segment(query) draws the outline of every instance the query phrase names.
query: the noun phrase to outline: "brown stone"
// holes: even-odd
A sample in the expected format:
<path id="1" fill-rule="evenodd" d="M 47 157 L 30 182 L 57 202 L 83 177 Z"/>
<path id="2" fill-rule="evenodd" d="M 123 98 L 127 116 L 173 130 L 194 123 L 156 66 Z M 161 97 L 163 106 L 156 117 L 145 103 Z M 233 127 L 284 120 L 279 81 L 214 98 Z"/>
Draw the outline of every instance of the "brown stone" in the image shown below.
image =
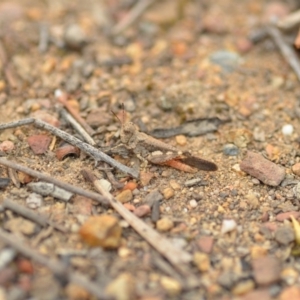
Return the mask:
<path id="1" fill-rule="evenodd" d="M 254 177 L 258 179 L 267 185 L 273 186 L 277 186 L 281 183 L 285 176 L 285 169 L 281 166 L 277 165 L 274 163 L 266 159 L 260 154 L 248 151 L 246 156 L 240 164 L 241 170 Z"/>
<path id="2" fill-rule="evenodd" d="M 202 236 L 197 240 L 197 244 L 200 250 L 205 253 L 209 254 L 212 250 L 214 242 L 214 241 L 213 237 L 209 236 Z"/>

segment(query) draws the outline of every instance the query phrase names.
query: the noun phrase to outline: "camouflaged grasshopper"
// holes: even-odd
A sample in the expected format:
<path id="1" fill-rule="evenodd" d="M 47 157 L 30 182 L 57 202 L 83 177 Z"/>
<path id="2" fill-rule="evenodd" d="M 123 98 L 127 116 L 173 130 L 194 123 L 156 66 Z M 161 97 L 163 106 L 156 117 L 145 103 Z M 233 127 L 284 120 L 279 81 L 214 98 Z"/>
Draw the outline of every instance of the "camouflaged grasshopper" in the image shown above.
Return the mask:
<path id="1" fill-rule="evenodd" d="M 155 164 L 169 166 L 182 171 L 193 173 L 197 172 L 197 170 L 211 171 L 215 171 L 218 169 L 216 164 L 212 162 L 193 156 L 188 152 L 183 152 L 178 149 L 142 132 L 140 132 L 137 126 L 131 122 L 124 122 L 124 112 L 122 121 L 116 116 L 122 125 L 120 136 L 121 141 L 125 148 L 134 153 L 141 161 L 148 162 Z"/>

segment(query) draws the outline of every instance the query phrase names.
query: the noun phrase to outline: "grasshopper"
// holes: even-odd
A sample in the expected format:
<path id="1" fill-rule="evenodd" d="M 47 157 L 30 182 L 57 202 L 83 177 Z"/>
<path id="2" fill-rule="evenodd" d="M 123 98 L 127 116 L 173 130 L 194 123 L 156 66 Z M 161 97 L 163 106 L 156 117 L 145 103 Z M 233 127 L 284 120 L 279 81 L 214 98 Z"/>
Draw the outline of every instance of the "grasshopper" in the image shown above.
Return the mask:
<path id="1" fill-rule="evenodd" d="M 124 122 L 124 111 L 123 109 L 123 118 L 122 122 L 115 114 L 122 126 L 121 128 L 120 137 L 121 142 L 127 150 L 134 153 L 140 160 L 154 164 L 169 166 L 182 171 L 193 173 L 197 172 L 197 170 L 212 171 L 216 171 L 218 168 L 215 163 L 193 156 L 188 152 L 183 152 L 178 149 L 142 132 L 140 132 L 137 126 L 132 122 Z"/>

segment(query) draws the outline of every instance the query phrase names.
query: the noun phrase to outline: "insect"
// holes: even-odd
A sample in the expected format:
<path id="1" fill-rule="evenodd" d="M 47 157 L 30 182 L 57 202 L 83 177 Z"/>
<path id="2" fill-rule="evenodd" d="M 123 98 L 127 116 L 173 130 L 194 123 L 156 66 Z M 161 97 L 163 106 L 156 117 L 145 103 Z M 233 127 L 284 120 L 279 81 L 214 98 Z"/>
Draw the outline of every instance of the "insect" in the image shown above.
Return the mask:
<path id="1" fill-rule="evenodd" d="M 178 149 L 142 132 L 140 132 L 137 126 L 131 122 L 124 122 L 124 109 L 123 112 L 123 119 L 122 121 L 114 114 L 118 119 L 122 125 L 120 135 L 121 142 L 126 148 L 128 150 L 134 153 L 140 160 L 149 162 L 155 164 L 169 166 L 182 171 L 193 173 L 197 172 L 197 170 L 212 171 L 216 171 L 218 168 L 215 163 L 196 157 L 187 152 L 183 152 Z"/>

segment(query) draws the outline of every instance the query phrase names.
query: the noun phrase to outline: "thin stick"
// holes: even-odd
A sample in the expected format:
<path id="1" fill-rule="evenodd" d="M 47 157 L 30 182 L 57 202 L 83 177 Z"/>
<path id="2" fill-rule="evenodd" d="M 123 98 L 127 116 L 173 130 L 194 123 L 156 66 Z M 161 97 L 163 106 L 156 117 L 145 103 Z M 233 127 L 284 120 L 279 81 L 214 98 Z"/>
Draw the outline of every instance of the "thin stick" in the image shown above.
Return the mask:
<path id="1" fill-rule="evenodd" d="M 298 10 L 288 15 L 282 19 L 277 22 L 277 25 L 280 29 L 287 30 L 291 29 L 299 25 L 300 21 L 300 10 Z"/>
<path id="2" fill-rule="evenodd" d="M 39 44 L 38 46 L 39 52 L 43 53 L 47 51 L 49 43 L 49 28 L 48 24 L 44 23 L 41 23 L 39 27 Z"/>
<path id="3" fill-rule="evenodd" d="M 77 121 L 77 122 L 81 124 L 84 129 L 91 135 L 93 135 L 95 132 L 86 122 L 71 105 L 66 101 L 66 97 L 64 93 L 61 94 L 61 95 L 57 97 L 57 99 L 70 113 Z"/>
<path id="4" fill-rule="evenodd" d="M 64 109 L 61 109 L 60 113 L 63 118 L 72 125 L 72 126 L 83 138 L 87 143 L 93 146 L 96 144 L 94 140 L 93 139 L 83 127 Z"/>
<path id="5" fill-rule="evenodd" d="M 91 156 L 96 160 L 103 161 L 125 173 L 130 174 L 132 177 L 137 178 L 139 177 L 138 171 L 130 168 L 126 166 L 115 160 L 106 154 L 88 144 L 83 142 L 75 137 L 74 137 L 63 131 L 47 123 L 37 119 L 30 118 L 25 119 L 0 125 L 0 130 L 26 125 L 33 124 L 37 127 L 42 128 L 48 131 L 66 141 L 72 145 L 77 147 Z"/>
<path id="6" fill-rule="evenodd" d="M 97 193 L 92 192 L 88 191 L 85 190 L 66 183 L 60 180 L 54 179 L 54 178 L 24 166 L 20 165 L 16 163 L 0 157 L 0 164 L 23 172 L 31 176 L 47 182 L 49 182 L 75 194 L 77 194 L 94 200 L 98 202 L 103 205 L 108 205 L 109 203 L 107 199 Z"/>
<path id="7" fill-rule="evenodd" d="M 157 0 L 140 0 L 142 1 L 138 1 L 136 5 L 130 10 L 126 17 L 125 17 L 112 29 L 112 33 L 113 35 L 117 35 L 123 32 L 124 31 L 134 23 L 150 5 L 151 5 Z"/>
<path id="8" fill-rule="evenodd" d="M 53 222 L 29 209 L 14 202 L 7 199 L 5 199 L 2 204 L 5 209 L 8 209 L 26 218 L 35 222 L 44 227 L 48 226 L 49 225 L 60 231 L 64 232 L 64 233 L 68 232 L 68 230 L 62 226 Z"/>
<path id="9" fill-rule="evenodd" d="M 0 228 L 0 239 L 5 243 L 9 245 L 25 256 L 35 261 L 36 262 L 46 266 L 49 269 L 55 274 L 59 276 L 62 276 L 67 278 L 69 282 L 80 285 L 90 293 L 94 295 L 100 299 L 108 300 L 112 298 L 103 293 L 100 288 L 98 284 L 92 282 L 85 277 L 78 273 L 67 269 L 62 263 L 57 260 L 52 259 L 43 255 L 32 249 L 27 245 L 22 242 L 20 242 L 18 238 L 12 234 L 7 233 Z"/>
<path id="10" fill-rule="evenodd" d="M 285 59 L 289 64 L 296 74 L 297 77 L 300 82 L 300 62 L 295 52 L 291 46 L 285 42 L 281 33 L 277 28 L 273 26 L 270 26 L 266 28 L 266 29 L 269 35 L 273 40 L 279 49 L 281 53 Z"/>
<path id="11" fill-rule="evenodd" d="M 145 240 L 161 254 L 179 271 L 187 275 L 183 265 L 191 261 L 192 257 L 189 253 L 174 247 L 174 245 L 152 228 L 128 210 L 107 191 L 103 189 L 99 182 L 92 173 L 88 170 L 83 170 L 82 173 L 86 179 L 93 183 L 95 187 L 101 194 L 107 198 L 110 204 Z"/>

